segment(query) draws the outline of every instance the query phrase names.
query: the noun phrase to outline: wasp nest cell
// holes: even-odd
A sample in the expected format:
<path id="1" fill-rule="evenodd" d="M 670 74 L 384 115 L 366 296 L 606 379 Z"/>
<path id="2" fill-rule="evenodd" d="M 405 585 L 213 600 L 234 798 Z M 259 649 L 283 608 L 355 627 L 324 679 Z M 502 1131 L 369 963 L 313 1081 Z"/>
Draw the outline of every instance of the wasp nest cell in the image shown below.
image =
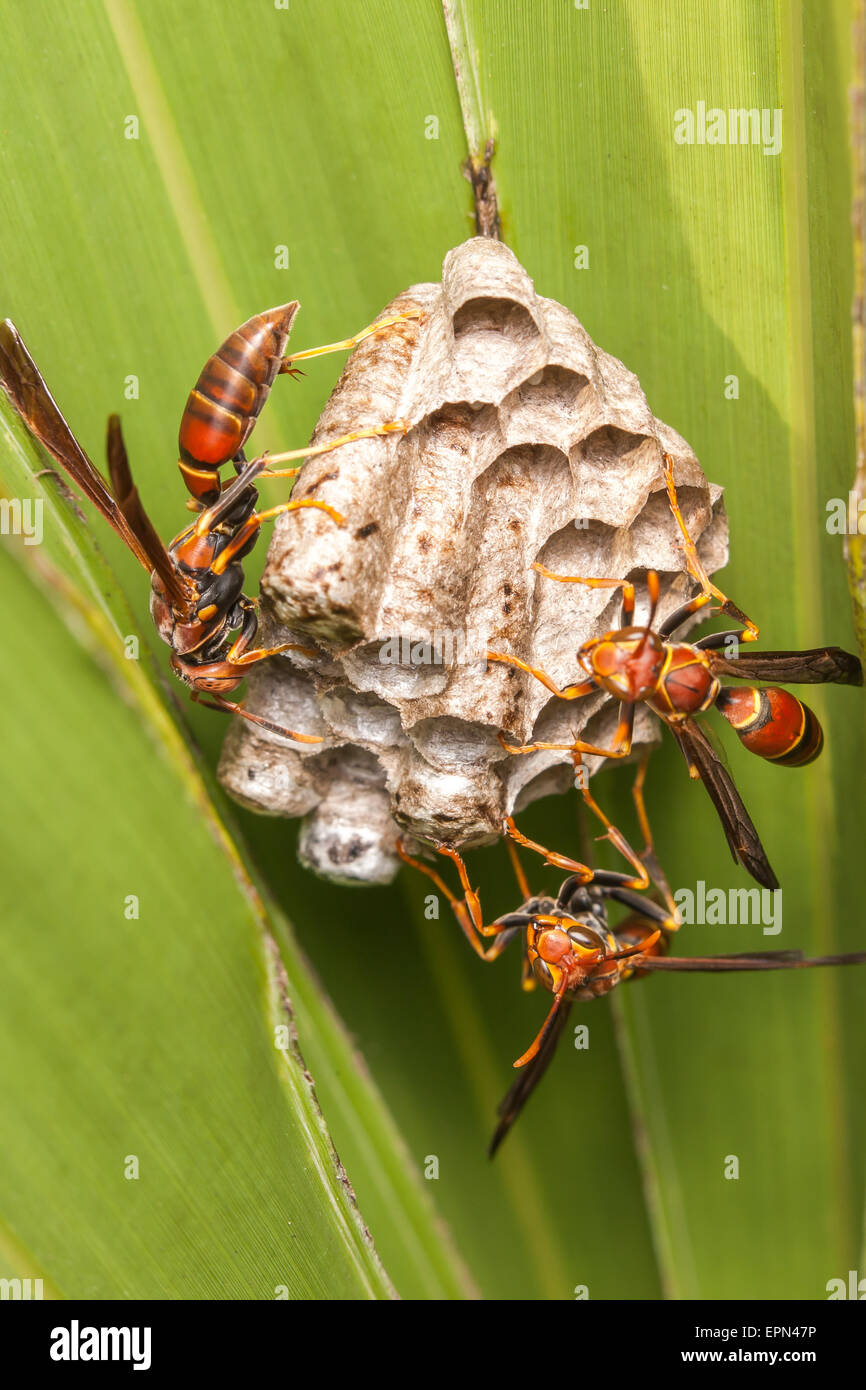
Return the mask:
<path id="1" fill-rule="evenodd" d="M 303 642 L 318 655 L 287 654 L 252 669 L 246 707 L 283 727 L 323 736 L 324 744 L 302 746 L 236 719 L 226 739 L 219 775 L 230 794 L 256 812 L 304 818 L 300 855 L 318 873 L 344 881 L 384 882 L 394 876 L 397 829 L 459 847 L 490 841 L 500 833 L 501 819 L 536 798 L 569 787 L 575 775 L 567 752 L 508 755 L 497 737 L 504 730 L 513 742 L 587 740 L 608 747 L 616 722 L 616 706 L 602 693 L 572 702 L 559 701 L 531 676 L 483 658 L 487 648 L 512 653 L 544 669 L 562 686 L 581 677 L 575 655 L 580 643 L 619 624 L 620 592 L 554 582 L 529 568 L 535 560 L 566 575 L 633 577 L 638 583 L 637 622 L 646 610 L 642 579 L 648 567 L 660 571 L 662 617 L 690 592 L 682 548 L 663 485 L 662 454 L 672 454 L 683 511 L 709 572 L 726 563 L 727 533 L 718 487 L 710 487 L 686 441 L 652 415 L 636 376 L 596 346 L 569 309 L 537 295 L 528 275 L 504 244 L 476 237 L 447 254 L 441 284 L 415 285 L 382 310 L 385 317 L 416 307 L 424 313 L 363 342 L 355 349 L 318 423 L 314 445 L 363 426 L 403 418 L 409 432 L 358 441 L 306 463 L 293 494 L 325 499 L 348 519 L 343 529 L 309 508 L 278 520 L 261 586 L 266 640 Z M 639 708 L 634 750 L 658 739 L 655 719 Z M 590 774 L 602 760 L 587 758 Z"/>

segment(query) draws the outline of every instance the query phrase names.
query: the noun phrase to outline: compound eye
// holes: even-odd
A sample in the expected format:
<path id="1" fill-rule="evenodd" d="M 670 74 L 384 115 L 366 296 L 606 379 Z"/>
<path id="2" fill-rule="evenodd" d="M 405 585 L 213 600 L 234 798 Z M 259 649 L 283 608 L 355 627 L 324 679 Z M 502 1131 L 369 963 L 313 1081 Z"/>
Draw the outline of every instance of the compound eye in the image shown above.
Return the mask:
<path id="1" fill-rule="evenodd" d="M 584 952 L 588 950 L 605 952 L 603 937 L 593 928 L 583 925 L 579 925 L 570 929 L 568 934 L 573 947 L 577 947 L 580 951 Z"/>
<path id="2" fill-rule="evenodd" d="M 533 973 L 540 984 L 546 988 L 552 990 L 554 986 L 554 980 L 553 975 L 548 965 L 541 958 L 536 958 L 532 964 Z"/>
<path id="3" fill-rule="evenodd" d="M 619 672 L 622 664 L 622 657 L 614 642 L 602 642 L 595 650 L 592 656 L 592 663 L 595 670 L 600 676 L 610 676 Z"/>

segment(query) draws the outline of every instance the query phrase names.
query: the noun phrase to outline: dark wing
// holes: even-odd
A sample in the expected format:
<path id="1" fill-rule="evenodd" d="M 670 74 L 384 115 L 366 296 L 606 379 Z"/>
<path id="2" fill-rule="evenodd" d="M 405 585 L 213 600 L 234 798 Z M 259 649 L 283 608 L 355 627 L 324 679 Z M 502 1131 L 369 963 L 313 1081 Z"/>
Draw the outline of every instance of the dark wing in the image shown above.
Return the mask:
<path id="1" fill-rule="evenodd" d="M 678 741 L 689 765 L 697 770 L 717 811 L 734 858 L 764 887 L 775 890 L 779 887 L 777 878 L 769 863 L 759 837 L 730 774 L 715 752 L 703 731 L 694 720 L 688 719 L 668 725 Z"/>
<path id="2" fill-rule="evenodd" d="M 133 481 L 119 416 L 110 415 L 107 427 L 107 458 L 114 497 L 131 531 L 138 541 L 146 558 L 146 567 L 157 573 L 167 594 L 175 607 L 189 608 L 191 593 L 184 585 L 170 557 L 141 502 L 137 488 Z"/>
<path id="3" fill-rule="evenodd" d="M 742 651 L 737 659 L 728 659 L 714 652 L 707 652 L 709 667 L 713 675 L 785 684 L 835 683 L 862 686 L 863 673 L 860 661 L 856 656 L 837 647 L 828 647 L 801 651 L 754 652 Z"/>
<path id="4" fill-rule="evenodd" d="M 53 398 L 43 378 L 13 323 L 7 319 L 0 324 L 0 383 L 29 430 L 53 456 L 121 538 L 148 573 L 157 568 L 157 553 L 172 567 L 164 548 L 157 536 L 158 552 L 150 553 L 142 538 L 138 536 L 100 474 L 79 444 Z M 188 599 L 175 573 L 169 592 L 183 601 Z"/>
<path id="5" fill-rule="evenodd" d="M 797 951 L 761 952 L 729 956 L 713 956 L 702 958 L 648 957 L 640 962 L 640 969 L 700 972 L 721 972 L 793 969 L 866 963 L 866 951 L 841 955 L 807 958 Z"/>
<path id="6" fill-rule="evenodd" d="M 535 1057 L 521 1071 L 498 1108 L 500 1119 L 488 1149 L 488 1156 L 492 1158 L 524 1108 L 530 1096 L 548 1068 L 568 1019 L 572 1001 L 564 1000 Z"/>
<path id="7" fill-rule="evenodd" d="M 215 527 L 232 508 L 240 496 L 247 491 L 256 478 L 268 465 L 268 457 L 264 455 L 247 463 L 233 481 L 221 491 L 218 501 L 208 510 L 211 527 Z"/>

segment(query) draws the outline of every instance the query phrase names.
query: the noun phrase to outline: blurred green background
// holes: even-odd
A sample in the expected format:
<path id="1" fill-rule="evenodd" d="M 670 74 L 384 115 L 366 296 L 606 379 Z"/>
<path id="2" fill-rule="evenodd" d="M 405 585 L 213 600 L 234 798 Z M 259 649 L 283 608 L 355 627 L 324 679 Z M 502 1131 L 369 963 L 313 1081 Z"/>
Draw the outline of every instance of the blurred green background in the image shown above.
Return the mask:
<path id="1" fill-rule="evenodd" d="M 404 1297 L 571 1298 L 580 1284 L 596 1299 L 816 1297 L 862 1258 L 864 979 L 856 972 L 753 978 L 657 978 L 576 1016 L 591 1027 L 588 1053 L 567 1047 L 493 1166 L 484 1155 L 498 1102 L 546 1004 L 519 991 L 517 959 L 482 968 L 448 919 L 424 921 L 421 881 L 353 892 L 313 880 L 294 861 L 296 827 L 227 808 L 215 791 L 217 812 L 237 825 L 261 887 L 292 920 L 295 938 L 276 923 L 298 1016 L 300 1048 L 384 1266 Z M 3 559 L 7 805 L 2 828 L 10 969 L 4 1043 L 18 1058 L 0 1093 L 3 1130 L 14 1135 L 0 1195 L 0 1245 L 12 1270 L 38 1269 L 67 1296 L 266 1296 L 289 1267 L 295 1296 L 386 1296 L 389 1288 L 347 1206 L 333 1234 L 318 1178 L 303 1126 L 315 1120 L 268 1063 L 274 992 L 261 922 L 196 797 L 194 777 L 142 682 L 122 700 L 89 592 L 89 651 L 76 644 L 35 586 L 34 550 L 14 545 Z M 175 461 L 179 414 L 202 363 L 229 330 L 258 309 L 298 297 L 297 348 L 351 334 L 409 283 L 438 279 L 444 254 L 473 231 L 464 131 L 443 12 L 436 0 L 288 0 L 288 4 L 83 0 L 70 11 L 40 1 L 2 0 L 0 309 L 15 320 L 80 439 L 100 462 L 106 413 L 120 408 L 137 481 L 161 535 L 173 536 L 186 516 Z M 853 470 L 847 90 L 851 79 L 850 0 L 636 0 L 584 9 L 562 0 L 451 0 L 452 19 L 467 40 L 484 132 L 494 134 L 504 235 L 543 293 L 570 306 L 596 341 L 638 374 L 654 412 L 689 439 L 711 480 L 725 485 L 733 546 L 723 586 L 760 624 L 768 647 L 853 643 L 840 540 L 825 531 L 826 500 L 847 495 Z M 722 733 L 734 773 L 784 887 L 784 932 L 770 941 L 755 928 L 689 927 L 683 951 L 862 947 L 863 703 L 858 691 L 829 689 L 808 697 L 825 722 L 827 748 L 816 765 L 794 772 L 759 764 Z M 674 885 L 749 886 L 731 861 L 710 806 L 669 741 L 651 763 L 648 798 L 660 857 Z M 676 144 L 673 113 L 698 105 L 783 110 L 783 149 Z M 292 448 L 306 441 L 342 362 L 328 357 L 275 389 L 256 443 Z M 150 644 L 147 582 L 98 520 L 92 527 Z M 133 1200 L 105 1176 L 147 1133 L 159 1181 Z M 574 840 L 576 805 L 558 798 L 525 814 L 522 829 L 564 849 Z M 513 907 L 503 850 L 471 857 L 490 914 Z M 182 719 L 212 769 L 225 728 L 221 719 L 184 703 Z M 630 830 L 629 770 L 605 772 L 598 793 Z M 115 902 L 147 881 L 152 905 L 125 942 Z M 402 1143 L 321 1000 L 329 994 L 404 1139 Z M 0 477 L 7 494 L 22 495 L 4 449 Z M 438 1179 L 422 1178 L 427 1155 L 439 1157 Z M 739 1180 L 724 1179 L 727 1155 L 739 1157 Z M 254 593 L 265 547 L 247 565 Z"/>

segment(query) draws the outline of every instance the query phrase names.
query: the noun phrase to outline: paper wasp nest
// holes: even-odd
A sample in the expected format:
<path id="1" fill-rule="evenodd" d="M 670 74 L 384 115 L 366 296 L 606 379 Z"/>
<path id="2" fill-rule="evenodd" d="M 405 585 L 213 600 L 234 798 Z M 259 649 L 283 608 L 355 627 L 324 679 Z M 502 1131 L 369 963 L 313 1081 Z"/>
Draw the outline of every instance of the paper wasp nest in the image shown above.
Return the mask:
<path id="1" fill-rule="evenodd" d="M 306 463 L 292 495 L 323 498 L 348 518 L 342 529 L 314 509 L 284 516 L 276 524 L 261 588 L 266 638 L 316 645 L 319 656 L 283 655 L 252 669 L 246 705 L 279 725 L 325 736 L 324 744 L 303 746 L 235 720 L 226 739 L 219 776 L 231 795 L 259 813 L 305 818 L 300 855 L 316 872 L 345 881 L 384 882 L 394 876 L 396 827 L 458 847 L 494 839 L 505 814 L 574 782 L 568 753 L 507 754 L 496 737 L 503 730 L 515 741 L 570 741 L 577 733 L 608 747 L 617 709 L 603 694 L 565 703 L 515 668 L 484 662 L 487 647 L 515 654 L 548 672 L 560 686 L 580 678 L 575 652 L 584 640 L 619 625 L 620 592 L 558 583 L 530 570 L 536 559 L 561 574 L 637 578 L 639 622 L 645 610 L 642 573 L 652 566 L 661 572 L 663 617 L 690 592 L 680 541 L 662 483 L 662 452 L 673 454 L 681 504 L 708 571 L 727 559 L 727 532 L 718 488 L 709 486 L 688 444 L 652 415 L 636 376 L 593 343 L 572 312 L 540 296 L 514 255 L 500 242 L 475 237 L 446 255 L 441 284 L 415 285 L 388 305 L 383 316 L 418 306 L 424 313 L 358 345 L 327 404 L 313 438 L 316 445 L 365 425 L 406 418 L 410 432 L 359 441 Z M 634 748 L 658 739 L 656 720 L 639 708 Z"/>

